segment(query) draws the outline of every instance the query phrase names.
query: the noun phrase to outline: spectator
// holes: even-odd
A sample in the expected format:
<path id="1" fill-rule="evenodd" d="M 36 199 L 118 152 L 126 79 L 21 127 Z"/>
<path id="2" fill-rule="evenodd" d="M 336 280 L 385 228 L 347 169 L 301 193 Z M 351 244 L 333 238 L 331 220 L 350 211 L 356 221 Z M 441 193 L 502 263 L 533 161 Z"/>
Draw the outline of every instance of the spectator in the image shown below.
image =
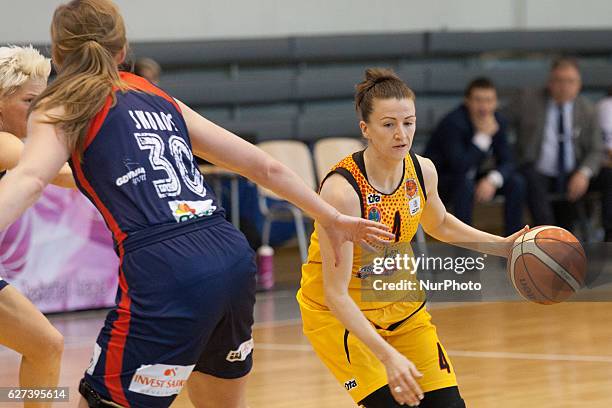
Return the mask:
<path id="1" fill-rule="evenodd" d="M 595 183 L 601 192 L 602 206 L 602 215 L 603 225 L 605 232 L 605 239 L 608 243 L 612 241 L 612 87 L 608 92 L 608 97 L 602 100 L 598 106 L 598 111 L 599 123 L 604 135 L 604 147 L 603 164 L 598 177 Z"/>
<path id="2" fill-rule="evenodd" d="M 134 73 L 139 76 L 143 77 L 148 80 L 155 85 L 159 84 L 160 77 L 161 73 L 161 68 L 159 64 L 154 60 L 150 58 L 140 58 L 135 61 L 134 67 Z"/>
<path id="3" fill-rule="evenodd" d="M 527 182 L 527 197 L 534 224 L 555 224 L 570 230 L 576 218 L 576 204 L 588 190 L 591 178 L 598 173 L 600 167 L 602 139 L 597 122 L 595 106 L 579 94 L 581 89 L 581 76 L 576 59 L 566 57 L 555 60 L 551 66 L 547 88 L 543 90 L 525 90 L 509 105 L 506 113 L 511 125 L 517 132 L 517 158 Z"/>
<path id="4" fill-rule="evenodd" d="M 442 200 L 453 208 L 454 215 L 465 223 L 471 224 L 474 202 L 490 202 L 498 192 L 505 196 L 505 231 L 506 236 L 522 227 L 522 216 L 525 188 L 523 178 L 516 172 L 506 134 L 506 123 L 497 111 L 497 93 L 494 85 L 488 78 L 476 78 L 466 87 L 464 102 L 442 119 L 433 134 L 426 148 L 425 155 L 431 159 L 438 170 L 439 180 L 438 188 Z"/>

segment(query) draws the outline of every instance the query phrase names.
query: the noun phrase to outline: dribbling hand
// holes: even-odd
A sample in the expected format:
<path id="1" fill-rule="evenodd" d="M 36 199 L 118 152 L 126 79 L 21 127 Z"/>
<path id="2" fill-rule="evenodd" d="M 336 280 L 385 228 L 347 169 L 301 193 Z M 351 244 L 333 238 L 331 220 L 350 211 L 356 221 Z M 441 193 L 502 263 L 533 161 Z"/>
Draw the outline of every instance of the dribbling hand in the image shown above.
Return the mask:
<path id="1" fill-rule="evenodd" d="M 503 241 L 504 245 L 504 252 L 503 256 L 507 258 L 509 256 L 515 241 L 523 234 L 529 231 L 530 228 L 529 225 L 525 225 L 522 229 L 507 237 L 505 237 Z"/>

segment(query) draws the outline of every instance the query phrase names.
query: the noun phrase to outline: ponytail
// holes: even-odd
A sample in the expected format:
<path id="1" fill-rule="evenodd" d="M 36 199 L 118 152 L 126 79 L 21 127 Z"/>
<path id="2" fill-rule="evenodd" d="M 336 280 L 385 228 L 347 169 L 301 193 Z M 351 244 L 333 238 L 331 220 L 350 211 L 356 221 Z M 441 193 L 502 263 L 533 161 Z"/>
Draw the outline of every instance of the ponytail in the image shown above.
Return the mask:
<path id="1" fill-rule="evenodd" d="M 70 151 L 82 154 L 87 130 L 92 119 L 103 107 L 108 97 L 112 97 L 115 104 L 113 89 L 127 90 L 127 85 L 120 79 L 115 58 L 126 48 L 125 30 L 122 19 L 115 5 L 107 0 L 74 0 L 69 3 L 58 7 L 54 14 L 51 31 L 52 37 L 52 55 L 58 71 L 57 79 L 31 104 L 30 112 L 38 109 L 47 112 L 61 106 L 61 113 L 47 114 L 49 123 L 60 126 L 65 134 L 67 144 Z"/>

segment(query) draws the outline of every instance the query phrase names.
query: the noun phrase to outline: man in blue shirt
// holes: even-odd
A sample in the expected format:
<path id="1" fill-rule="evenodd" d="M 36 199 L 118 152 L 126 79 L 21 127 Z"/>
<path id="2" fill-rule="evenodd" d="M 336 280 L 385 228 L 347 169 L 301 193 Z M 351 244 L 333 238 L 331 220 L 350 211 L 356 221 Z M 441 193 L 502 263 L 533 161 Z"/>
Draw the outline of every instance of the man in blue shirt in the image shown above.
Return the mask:
<path id="1" fill-rule="evenodd" d="M 511 102 L 504 112 L 512 127 L 516 128 L 517 138 L 517 158 L 527 183 L 528 203 L 535 225 L 552 224 L 571 229 L 576 218 L 576 203 L 582 198 L 589 188 L 592 178 L 598 174 L 602 157 L 602 140 L 601 131 L 598 126 L 595 107 L 589 100 L 579 95 L 581 88 L 581 76 L 576 59 L 564 57 L 556 60 L 552 64 L 546 89 L 527 89 Z"/>

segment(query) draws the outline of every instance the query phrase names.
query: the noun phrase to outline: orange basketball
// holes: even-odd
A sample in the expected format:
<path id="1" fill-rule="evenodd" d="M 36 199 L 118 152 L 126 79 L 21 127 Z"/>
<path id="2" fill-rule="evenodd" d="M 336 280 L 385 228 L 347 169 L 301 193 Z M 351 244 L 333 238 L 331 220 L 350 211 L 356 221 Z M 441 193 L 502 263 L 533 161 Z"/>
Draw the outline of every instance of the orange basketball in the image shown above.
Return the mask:
<path id="1" fill-rule="evenodd" d="M 563 228 L 552 226 L 541 226 L 532 229 L 519 237 L 514 244 L 507 265 L 510 278 L 514 286 L 521 296 L 530 301 L 541 304 L 552 304 L 561 302 L 567 299 L 584 285 L 586 274 L 586 256 L 580 242 L 569 232 Z"/>

